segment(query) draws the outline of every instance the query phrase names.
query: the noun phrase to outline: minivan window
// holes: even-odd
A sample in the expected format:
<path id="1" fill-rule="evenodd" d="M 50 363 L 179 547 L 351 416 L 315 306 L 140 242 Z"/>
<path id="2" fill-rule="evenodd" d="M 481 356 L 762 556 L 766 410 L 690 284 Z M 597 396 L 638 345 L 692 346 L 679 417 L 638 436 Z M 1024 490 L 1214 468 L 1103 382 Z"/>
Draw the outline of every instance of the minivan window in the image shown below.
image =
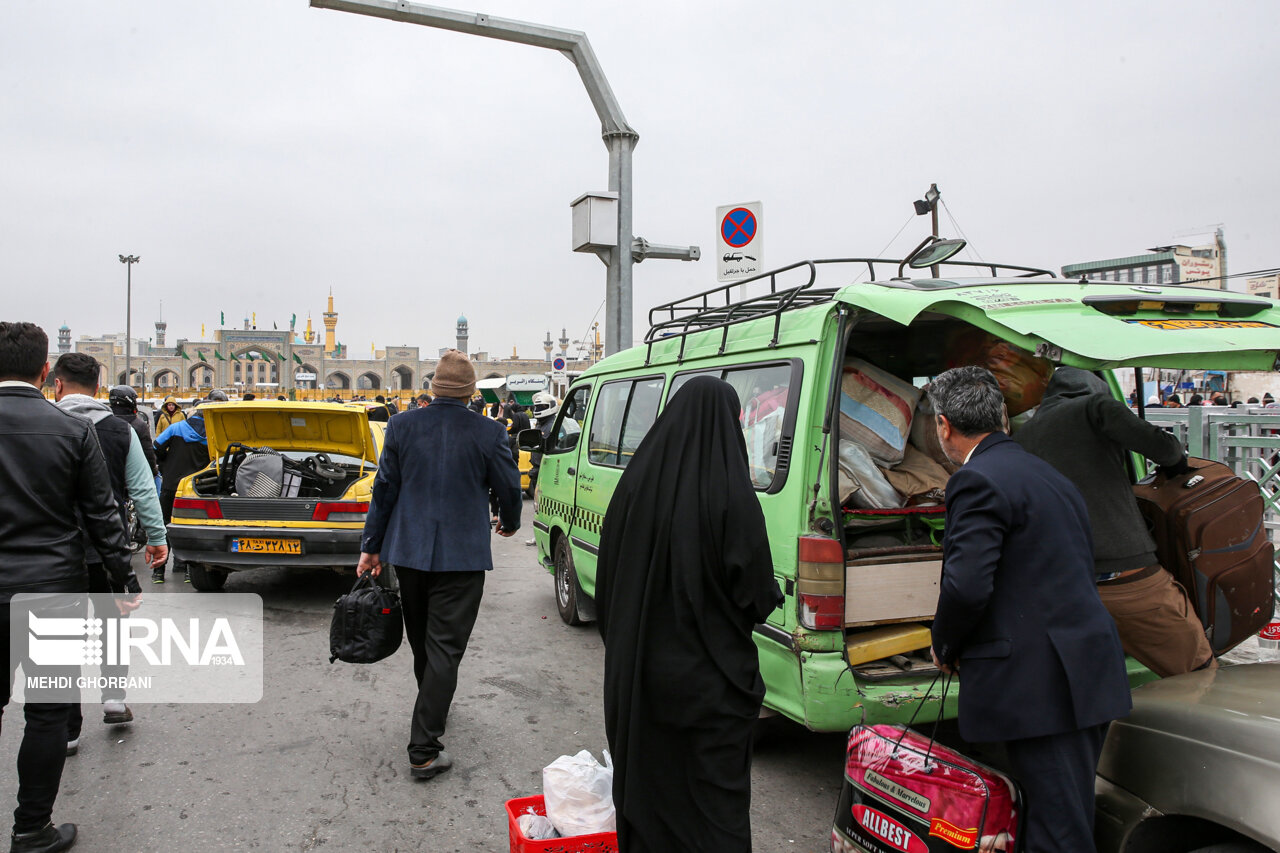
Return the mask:
<path id="1" fill-rule="evenodd" d="M 577 446 L 581 433 L 581 422 L 585 416 L 590 394 L 590 386 L 580 386 L 572 391 L 565 400 L 552 432 L 546 452 L 553 453 L 570 450 Z"/>
<path id="2" fill-rule="evenodd" d="M 664 385 L 663 376 L 636 380 L 620 380 L 602 385 L 592 414 L 588 450 L 589 461 L 599 465 L 625 467 L 655 421 Z"/>
<path id="3" fill-rule="evenodd" d="M 673 378 L 671 394 L 675 394 L 688 380 L 699 375 L 710 375 L 719 377 L 730 383 L 738 394 L 742 409 L 740 417 L 748 452 L 749 468 L 753 484 L 759 489 L 768 489 L 773 482 L 782 445 L 793 366 L 787 364 L 773 364 L 722 370 L 689 372 Z"/>
<path id="4" fill-rule="evenodd" d="M 726 371 L 724 379 L 734 387 L 742 404 L 741 422 L 747 447 L 749 467 L 753 483 L 757 488 L 767 488 L 773 481 L 782 440 L 791 373 L 791 365 L 772 365 Z"/>

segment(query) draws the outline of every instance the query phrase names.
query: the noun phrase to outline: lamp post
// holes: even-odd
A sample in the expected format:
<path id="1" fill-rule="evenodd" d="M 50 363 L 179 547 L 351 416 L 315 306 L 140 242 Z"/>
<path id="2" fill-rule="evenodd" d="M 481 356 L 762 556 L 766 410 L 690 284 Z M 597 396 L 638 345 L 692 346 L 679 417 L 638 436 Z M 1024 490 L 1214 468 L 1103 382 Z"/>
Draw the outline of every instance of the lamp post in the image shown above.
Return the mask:
<path id="1" fill-rule="evenodd" d="M 937 208 L 940 197 L 940 193 L 935 182 L 925 194 L 925 199 L 913 202 L 916 215 L 923 215 L 927 213 L 931 213 L 932 234 L 935 238 L 939 236 L 938 216 Z M 936 279 L 939 275 L 939 266 L 934 264 L 931 268 L 931 275 Z"/>
<path id="2" fill-rule="evenodd" d="M 119 257 L 120 262 L 126 264 L 127 270 L 126 334 L 126 355 L 125 374 L 126 384 L 132 387 L 131 361 L 131 271 L 132 265 L 140 261 L 140 257 L 135 255 L 121 255 Z"/>

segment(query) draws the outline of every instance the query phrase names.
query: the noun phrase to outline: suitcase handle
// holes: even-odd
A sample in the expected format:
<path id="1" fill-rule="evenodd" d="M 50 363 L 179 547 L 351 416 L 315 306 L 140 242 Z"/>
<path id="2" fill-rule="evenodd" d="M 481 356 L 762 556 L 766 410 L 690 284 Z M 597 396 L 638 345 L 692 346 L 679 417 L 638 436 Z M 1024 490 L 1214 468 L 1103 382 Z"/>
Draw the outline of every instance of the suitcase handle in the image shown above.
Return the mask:
<path id="1" fill-rule="evenodd" d="M 934 723 L 924 760 L 925 767 L 928 768 L 932 747 L 936 740 L 936 735 L 938 727 L 945 710 L 945 701 L 952 679 L 952 675 L 946 674 L 939 670 L 921 698 L 907 725 L 895 743 L 893 752 L 895 756 L 906 733 L 914 723 L 929 696 L 939 680 L 943 678 L 943 685 L 938 714 Z"/>

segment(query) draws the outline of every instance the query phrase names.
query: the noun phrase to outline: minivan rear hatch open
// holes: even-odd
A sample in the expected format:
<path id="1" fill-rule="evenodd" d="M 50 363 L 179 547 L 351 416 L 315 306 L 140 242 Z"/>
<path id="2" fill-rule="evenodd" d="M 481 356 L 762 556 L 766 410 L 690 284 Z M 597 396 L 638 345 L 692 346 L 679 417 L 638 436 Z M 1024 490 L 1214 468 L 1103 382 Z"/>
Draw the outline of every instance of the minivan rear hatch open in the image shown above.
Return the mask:
<path id="1" fill-rule="evenodd" d="M 925 311 L 952 316 L 979 327 L 1033 353 L 1067 365 L 1096 370 L 1132 366 L 1190 369 L 1265 371 L 1280 369 L 1280 306 L 1271 300 L 1220 290 L 1173 285 L 1155 286 L 1045 279 L 924 279 L 857 283 L 844 287 L 836 298 L 908 326 Z"/>
<path id="2" fill-rule="evenodd" d="M 868 433 L 898 428 L 893 408 L 914 411 L 923 379 L 952 366 L 945 342 L 962 327 L 975 327 L 1049 361 L 1094 370 L 1140 367 L 1266 371 L 1275 370 L 1280 349 L 1280 306 L 1270 300 L 1203 288 L 1067 281 L 1045 277 L 1040 279 L 893 280 L 858 283 L 843 287 L 834 298 L 860 310 L 851 318 L 851 335 L 844 354 L 846 375 L 857 362 L 889 407 L 863 415 Z M 861 676 L 875 679 L 928 667 L 928 623 L 936 606 L 944 516 L 939 493 L 919 504 L 886 509 L 842 507 L 845 556 L 833 553 L 812 564 L 810 574 L 828 579 L 822 588 L 810 581 L 812 608 L 831 627 L 843 617 L 846 658 Z M 842 572 L 844 599 L 835 596 Z M 872 478 L 861 478 L 859 488 L 868 489 Z M 865 447 L 874 454 L 875 435 Z"/>

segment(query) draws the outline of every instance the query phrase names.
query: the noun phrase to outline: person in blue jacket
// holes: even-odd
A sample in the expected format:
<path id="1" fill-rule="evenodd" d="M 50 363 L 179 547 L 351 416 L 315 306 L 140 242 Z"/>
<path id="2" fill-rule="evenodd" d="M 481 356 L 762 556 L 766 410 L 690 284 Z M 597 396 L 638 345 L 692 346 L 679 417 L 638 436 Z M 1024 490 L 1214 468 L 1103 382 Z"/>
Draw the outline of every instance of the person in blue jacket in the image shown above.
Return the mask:
<path id="1" fill-rule="evenodd" d="M 411 777 L 426 779 L 450 769 L 453 761 L 441 742 L 457 679 L 458 669 L 478 614 L 486 572 L 492 569 L 489 499 L 491 490 L 498 506 L 497 534 L 508 538 L 519 529 L 522 504 L 519 475 L 502 425 L 470 410 L 467 403 L 475 391 L 475 369 L 467 355 L 451 349 L 441 356 L 430 389 L 434 397 L 431 405 L 398 414 L 388 421 L 364 531 L 357 573 L 379 575 L 384 564 L 393 565 L 399 582 L 406 633 L 413 655 L 418 692 L 411 721 L 408 750 Z"/>
<path id="2" fill-rule="evenodd" d="M 177 489 L 182 479 L 206 467 L 210 460 L 203 415 L 197 407 L 185 420 L 174 423 L 168 427 L 155 439 L 155 452 L 162 476 L 160 499 L 165 525 L 170 522 Z M 152 569 L 152 583 L 165 583 L 165 568 L 163 564 Z M 174 556 L 174 572 L 186 572 L 185 563 Z"/>

